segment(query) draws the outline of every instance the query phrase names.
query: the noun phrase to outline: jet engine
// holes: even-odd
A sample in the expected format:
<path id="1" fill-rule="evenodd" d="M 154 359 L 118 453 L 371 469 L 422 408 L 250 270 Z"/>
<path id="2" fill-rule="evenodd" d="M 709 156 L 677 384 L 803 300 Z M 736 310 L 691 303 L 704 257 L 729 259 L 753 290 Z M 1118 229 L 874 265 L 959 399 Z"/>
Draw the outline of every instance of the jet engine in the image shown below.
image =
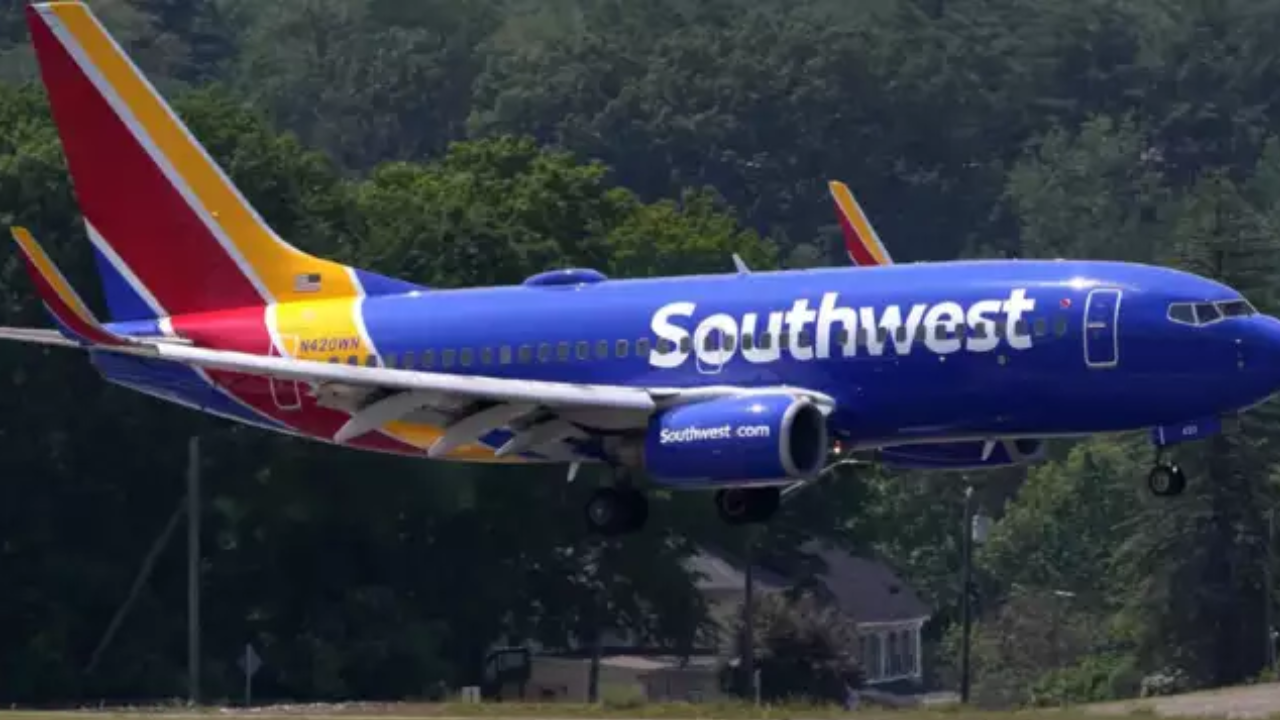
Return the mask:
<path id="1" fill-rule="evenodd" d="M 975 441 L 895 446 L 881 449 L 877 453 L 879 461 L 887 466 L 897 468 L 958 470 L 992 468 L 1035 463 L 1043 459 L 1046 451 L 1046 442 L 1040 439 L 997 440 L 984 460 L 983 456 L 987 443 L 983 441 Z"/>
<path id="2" fill-rule="evenodd" d="M 780 393 L 730 397 L 674 407 L 651 418 L 644 446 L 644 465 L 657 481 L 676 486 L 714 485 L 718 487 L 792 482 L 811 477 L 822 469 L 829 451 L 826 418 L 819 408 L 806 398 Z"/>

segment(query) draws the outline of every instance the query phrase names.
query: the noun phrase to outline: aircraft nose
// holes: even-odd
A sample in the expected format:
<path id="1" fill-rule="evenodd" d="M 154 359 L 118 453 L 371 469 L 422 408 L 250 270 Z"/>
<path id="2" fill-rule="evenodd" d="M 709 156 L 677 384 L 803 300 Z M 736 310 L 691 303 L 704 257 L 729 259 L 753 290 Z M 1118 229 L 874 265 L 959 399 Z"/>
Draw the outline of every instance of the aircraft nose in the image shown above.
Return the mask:
<path id="1" fill-rule="evenodd" d="M 1254 318 L 1254 331 L 1249 334 L 1242 344 L 1240 360 L 1244 369 L 1264 383 L 1264 387 L 1259 389 L 1271 394 L 1280 390 L 1280 319 L 1267 315 L 1259 315 Z"/>

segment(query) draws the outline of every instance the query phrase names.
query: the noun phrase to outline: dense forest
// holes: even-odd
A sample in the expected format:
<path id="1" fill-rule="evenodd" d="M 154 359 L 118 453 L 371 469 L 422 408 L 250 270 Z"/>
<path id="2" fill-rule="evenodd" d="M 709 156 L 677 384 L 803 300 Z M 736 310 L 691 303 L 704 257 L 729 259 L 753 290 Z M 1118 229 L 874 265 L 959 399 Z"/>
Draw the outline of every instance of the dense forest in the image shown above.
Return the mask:
<path id="1" fill-rule="evenodd" d="M 898 262 L 977 257 L 1080 257 L 1145 261 L 1181 267 L 1233 284 L 1267 313 L 1280 307 L 1280 0 L 204 0 L 92 0 L 91 4 L 271 224 L 304 249 L 437 287 L 513 282 L 545 268 L 586 264 L 618 278 L 731 270 L 734 251 L 756 269 L 845 264 L 825 182 L 847 181 Z M 588 631 L 599 596 L 612 619 L 662 645 L 687 648 L 704 612 L 681 561 L 698 541 L 740 549 L 745 540 L 716 523 L 707 497 L 676 495 L 656 503 L 649 527 L 595 560 L 578 516 L 590 477 L 568 485 L 561 470 L 498 469 L 370 456 L 231 425 L 102 383 L 80 354 L 3 346 L 0 365 L 0 703 L 33 703 L 184 695 L 186 606 L 183 543 L 170 542 L 110 645 L 98 646 L 150 547 L 183 505 L 186 438 L 199 432 L 206 447 L 203 568 L 206 695 L 235 695 L 238 650 L 253 641 L 266 661 L 258 694 L 299 699 L 424 697 L 434 687 L 475 681 L 485 648 L 501 637 L 559 643 Z M 889 559 L 935 608 L 926 663 L 931 683 L 954 687 L 964 486 L 974 482 L 980 507 L 997 522 L 976 556 L 975 696 L 993 704 L 1134 694 L 1145 677 L 1196 687 L 1246 681 L 1266 672 L 1276 575 L 1269 532 L 1280 452 L 1280 416 L 1268 404 L 1222 435 L 1177 451 L 1191 484 L 1178 500 L 1149 498 L 1143 482 L 1153 454 L 1142 434 L 1057 444 L 1045 465 L 984 474 L 890 472 L 857 466 L 802 494 L 758 540 L 774 563 L 796 562 L 795 547 L 813 533 Z M 82 288 L 97 287 L 62 156 L 27 43 L 20 1 L 0 4 L 0 222 L 30 225 Z M 3 324 L 48 324 L 13 252 L 0 268 Z"/>

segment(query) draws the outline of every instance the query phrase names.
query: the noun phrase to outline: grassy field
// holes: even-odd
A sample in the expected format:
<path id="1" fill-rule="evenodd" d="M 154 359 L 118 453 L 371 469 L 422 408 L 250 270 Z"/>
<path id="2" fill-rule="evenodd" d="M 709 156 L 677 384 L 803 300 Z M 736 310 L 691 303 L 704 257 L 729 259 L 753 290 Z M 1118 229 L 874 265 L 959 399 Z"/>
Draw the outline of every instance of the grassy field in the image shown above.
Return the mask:
<path id="1" fill-rule="evenodd" d="M 718 718 L 729 720 L 825 720 L 844 717 L 871 720 L 1026 720 L 1032 718 L 1054 718 L 1058 720 L 1105 720 L 1109 718 L 1204 720 L 1280 720 L 1280 683 L 1243 686 L 1172 696 L 1074 707 L 1015 711 L 988 711 L 945 704 L 926 708 L 892 709 L 867 704 L 852 713 L 838 707 L 796 704 L 757 707 L 746 703 L 647 703 L 637 697 L 605 695 L 602 704 L 466 703 L 388 703 L 284 704 L 247 708 L 214 706 L 188 709 L 182 702 L 135 707 L 108 707 L 58 711 L 0 710 L 0 720 L 77 720 L 114 718 L 145 720 L 220 717 L 290 720 L 482 720 L 486 718 L 522 720 L 695 720 Z"/>
<path id="2" fill-rule="evenodd" d="M 578 720 L 588 718 L 615 720 L 643 720 L 721 718 L 728 720 L 824 720 L 828 718 L 857 718 L 893 720 L 1021 720 L 1029 718 L 1050 717 L 1060 720 L 1097 720 L 1108 715 L 1115 717 L 1154 718 L 1166 714 L 1146 705 L 1112 705 L 1102 712 L 1092 708 L 1045 709 L 1010 712 L 988 711 L 947 707 L 926 710 L 866 708 L 849 713 L 837 707 L 794 705 L 759 707 L 743 704 L 638 704 L 632 707 L 611 707 L 602 705 L 495 703 L 381 704 L 353 703 L 337 705 L 282 705 L 252 708 L 216 707 L 189 709 L 178 705 L 129 708 L 107 708 L 66 711 L 0 711 L 0 720 L 69 720 L 73 718 L 138 718 L 142 720 L 206 717 L 210 715 L 292 720 L 303 718 L 341 718 L 345 720 L 405 720 L 427 718 L 434 720 L 484 718 L 538 718 L 542 720 Z M 1182 718 L 1223 719 L 1235 714 L 1228 711 L 1208 714 L 1171 713 Z M 1271 706 L 1272 713 L 1247 716 L 1280 718 L 1280 706 Z"/>

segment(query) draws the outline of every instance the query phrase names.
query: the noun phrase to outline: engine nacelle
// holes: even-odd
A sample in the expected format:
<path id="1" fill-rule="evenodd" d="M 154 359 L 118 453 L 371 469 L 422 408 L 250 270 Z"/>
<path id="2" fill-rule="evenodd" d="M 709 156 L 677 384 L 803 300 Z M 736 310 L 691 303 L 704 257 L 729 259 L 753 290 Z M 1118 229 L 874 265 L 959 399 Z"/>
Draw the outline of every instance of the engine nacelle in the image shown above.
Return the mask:
<path id="1" fill-rule="evenodd" d="M 1041 439 L 998 440 L 989 455 L 984 461 L 983 453 L 986 443 L 982 441 L 906 445 L 884 448 L 878 451 L 878 459 L 887 466 L 898 468 L 955 470 L 992 468 L 1035 463 L 1044 458 L 1047 444 Z"/>
<path id="2" fill-rule="evenodd" d="M 816 405 L 805 398 L 780 393 L 731 397 L 675 407 L 652 418 L 645 443 L 644 465 L 655 479 L 666 484 L 687 486 L 702 483 L 749 485 L 792 482 L 811 477 L 822 469 L 829 451 L 826 418 Z"/>

